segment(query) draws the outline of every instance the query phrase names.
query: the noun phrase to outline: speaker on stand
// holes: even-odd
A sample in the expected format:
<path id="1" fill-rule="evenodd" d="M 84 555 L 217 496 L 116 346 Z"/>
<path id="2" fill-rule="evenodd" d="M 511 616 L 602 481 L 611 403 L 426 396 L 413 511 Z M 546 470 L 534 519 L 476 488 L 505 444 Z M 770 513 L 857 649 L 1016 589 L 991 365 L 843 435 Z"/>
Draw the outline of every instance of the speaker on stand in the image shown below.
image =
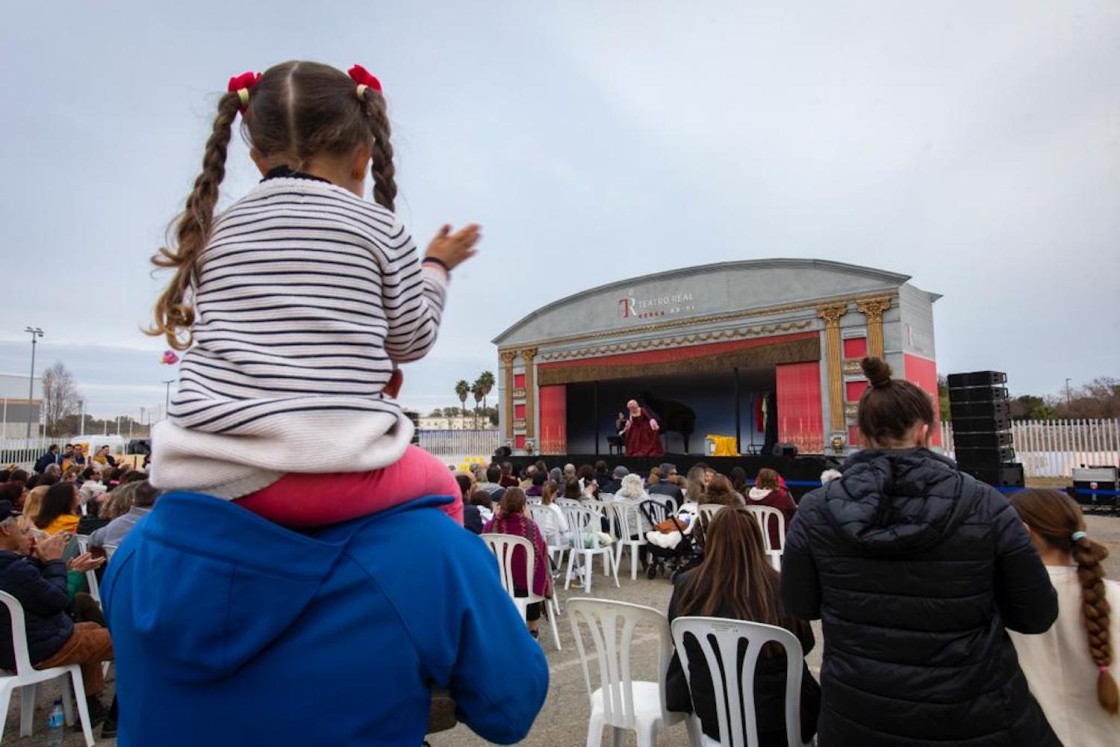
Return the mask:
<path id="1" fill-rule="evenodd" d="M 955 457 L 960 470 L 995 487 L 1025 487 L 1025 477 L 1022 464 L 1017 462 L 1011 430 L 1010 403 L 1008 392 L 1005 386 L 1007 379 L 1005 372 L 981 371 L 977 372 L 948 375 L 948 384 Z"/>

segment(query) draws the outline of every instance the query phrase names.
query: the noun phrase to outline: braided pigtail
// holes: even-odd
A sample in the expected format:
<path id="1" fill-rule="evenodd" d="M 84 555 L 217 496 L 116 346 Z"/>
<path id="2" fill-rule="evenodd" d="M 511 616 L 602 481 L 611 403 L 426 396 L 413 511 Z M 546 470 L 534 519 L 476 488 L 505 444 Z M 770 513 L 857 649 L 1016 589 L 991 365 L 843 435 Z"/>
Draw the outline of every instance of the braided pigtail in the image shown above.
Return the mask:
<path id="1" fill-rule="evenodd" d="M 393 163 L 393 150 L 390 139 L 391 129 L 385 100 L 382 94 L 372 88 L 366 88 L 362 97 L 363 109 L 369 123 L 373 139 L 371 171 L 374 183 L 374 198 L 376 202 L 389 210 L 394 212 L 397 189 L 395 181 L 395 167 Z"/>
<path id="2" fill-rule="evenodd" d="M 1072 544 L 1071 554 L 1078 566 L 1078 576 L 1082 589 L 1082 617 L 1088 635 L 1090 654 L 1099 671 L 1097 683 L 1098 700 L 1103 708 L 1111 714 L 1116 714 L 1120 705 L 1120 696 L 1116 682 L 1109 671 L 1113 659 L 1112 642 L 1110 638 L 1110 606 L 1105 596 L 1104 571 L 1100 563 L 1109 555 L 1107 548 L 1085 536 L 1083 532 L 1078 532 L 1078 538 Z"/>
<path id="3" fill-rule="evenodd" d="M 224 94 L 219 101 L 217 115 L 204 153 L 202 173 L 197 177 L 183 212 L 176 220 L 174 240 L 152 257 L 152 263 L 159 269 L 172 269 L 176 272 L 168 285 L 158 298 L 154 309 L 155 323 L 146 333 L 153 336 L 164 335 L 169 345 L 176 350 L 185 350 L 192 342 L 191 329 L 195 316 L 189 297 L 192 286 L 197 277 L 199 259 L 212 230 L 214 208 L 219 196 L 219 189 L 225 173 L 225 164 L 234 121 L 243 103 L 237 92 Z"/>

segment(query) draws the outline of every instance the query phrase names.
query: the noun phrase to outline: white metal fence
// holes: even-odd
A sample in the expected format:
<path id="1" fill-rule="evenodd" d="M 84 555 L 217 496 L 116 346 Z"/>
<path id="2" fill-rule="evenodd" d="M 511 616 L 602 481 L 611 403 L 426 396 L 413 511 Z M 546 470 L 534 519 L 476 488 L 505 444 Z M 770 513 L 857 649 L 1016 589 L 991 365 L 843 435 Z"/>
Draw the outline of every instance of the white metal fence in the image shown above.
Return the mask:
<path id="1" fill-rule="evenodd" d="M 60 443 L 58 439 L 30 439 L 18 438 L 0 440 L 0 466 L 5 467 L 13 464 L 25 469 L 31 469 L 34 464 L 47 450 L 52 443 Z"/>
<path id="2" fill-rule="evenodd" d="M 1027 477 L 1071 477 L 1073 467 L 1100 465 L 1120 465 L 1120 419 L 1012 421 L 1013 447 Z M 942 423 L 942 444 L 951 457 L 954 450 L 953 431 L 951 423 Z"/>
<path id="3" fill-rule="evenodd" d="M 490 457 L 504 442 L 498 429 L 481 429 L 479 430 L 424 430 L 418 431 L 421 447 L 430 453 L 439 456 L 469 455 Z"/>

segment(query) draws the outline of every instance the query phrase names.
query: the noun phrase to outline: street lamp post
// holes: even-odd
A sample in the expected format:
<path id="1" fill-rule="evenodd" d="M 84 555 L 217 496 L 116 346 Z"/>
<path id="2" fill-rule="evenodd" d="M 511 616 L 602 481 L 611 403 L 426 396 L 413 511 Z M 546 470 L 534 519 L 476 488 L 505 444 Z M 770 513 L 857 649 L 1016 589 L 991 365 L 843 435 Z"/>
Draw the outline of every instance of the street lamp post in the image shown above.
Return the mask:
<path id="1" fill-rule="evenodd" d="M 36 346 L 38 338 L 44 336 L 44 332 L 40 327 L 25 327 L 25 332 L 30 334 L 32 346 L 31 365 L 29 380 L 28 412 L 27 417 L 26 439 L 30 442 L 31 436 L 31 424 L 33 404 L 33 388 Z"/>
<path id="2" fill-rule="evenodd" d="M 165 384 L 165 400 L 164 417 L 166 420 L 169 407 L 169 399 L 170 385 L 174 383 L 175 379 L 168 380 L 164 380 L 161 382 Z"/>

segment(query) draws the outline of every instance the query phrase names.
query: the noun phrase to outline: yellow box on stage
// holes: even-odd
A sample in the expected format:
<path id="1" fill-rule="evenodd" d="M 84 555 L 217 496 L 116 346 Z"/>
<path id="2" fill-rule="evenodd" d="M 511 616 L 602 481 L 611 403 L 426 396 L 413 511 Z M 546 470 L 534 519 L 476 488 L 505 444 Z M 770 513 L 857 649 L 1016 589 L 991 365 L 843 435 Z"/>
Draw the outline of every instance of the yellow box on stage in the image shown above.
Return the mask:
<path id="1" fill-rule="evenodd" d="M 739 456 L 736 446 L 736 438 L 733 436 L 709 435 L 706 436 L 706 451 L 709 456 Z"/>

